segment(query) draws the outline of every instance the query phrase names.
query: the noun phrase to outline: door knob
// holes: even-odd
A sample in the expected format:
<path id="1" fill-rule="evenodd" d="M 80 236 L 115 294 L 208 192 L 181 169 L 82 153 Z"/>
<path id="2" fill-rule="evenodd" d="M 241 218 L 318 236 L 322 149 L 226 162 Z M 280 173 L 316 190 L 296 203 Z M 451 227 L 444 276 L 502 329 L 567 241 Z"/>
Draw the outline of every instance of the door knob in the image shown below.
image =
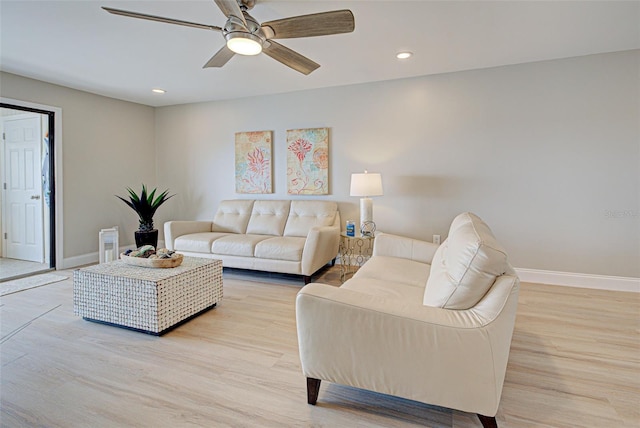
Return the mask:
<path id="1" fill-rule="evenodd" d="M 40 198 L 40 196 L 38 195 L 32 195 L 30 198 L 30 199 L 35 200 L 39 200 Z"/>

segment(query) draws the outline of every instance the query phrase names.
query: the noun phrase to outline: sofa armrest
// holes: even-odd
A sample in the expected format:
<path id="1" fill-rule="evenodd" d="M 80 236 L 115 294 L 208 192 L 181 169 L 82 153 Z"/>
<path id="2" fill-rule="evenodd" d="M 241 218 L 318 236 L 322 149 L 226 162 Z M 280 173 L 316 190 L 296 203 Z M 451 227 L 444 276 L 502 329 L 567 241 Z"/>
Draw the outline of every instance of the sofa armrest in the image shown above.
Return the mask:
<path id="1" fill-rule="evenodd" d="M 319 227 L 317 226 L 310 229 L 306 239 L 302 254 L 301 269 L 301 275 L 310 276 L 327 263 L 337 256 L 340 237 L 340 226 L 327 226 Z"/>
<path id="2" fill-rule="evenodd" d="M 296 297 L 296 313 L 300 354 L 303 372 L 306 377 L 362 388 L 470 412 L 492 415 L 497 410 L 506 368 L 517 301 L 517 286 L 512 293 L 513 282 L 504 284 L 507 304 L 503 305 L 493 320 L 485 319 L 472 310 L 457 311 L 425 306 L 416 302 L 405 302 L 323 284 L 313 283 L 303 287 Z"/>
<path id="3" fill-rule="evenodd" d="M 377 233 L 374 244 L 373 255 L 388 256 L 408 259 L 424 263 L 431 264 L 434 255 L 438 247 L 438 245 L 429 242 L 391 234 L 383 233 Z"/>
<path id="4" fill-rule="evenodd" d="M 169 221 L 164 223 L 164 235 L 166 248 L 170 250 L 174 250 L 174 240 L 180 236 L 192 233 L 210 232 L 212 228 L 212 221 Z"/>

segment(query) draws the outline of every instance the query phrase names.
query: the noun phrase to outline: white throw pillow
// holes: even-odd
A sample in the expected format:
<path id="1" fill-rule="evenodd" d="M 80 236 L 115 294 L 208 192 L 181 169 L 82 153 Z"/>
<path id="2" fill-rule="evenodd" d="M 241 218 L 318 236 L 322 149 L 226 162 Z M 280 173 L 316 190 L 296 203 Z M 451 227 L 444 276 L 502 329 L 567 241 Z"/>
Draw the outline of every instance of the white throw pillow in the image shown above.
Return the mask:
<path id="1" fill-rule="evenodd" d="M 468 309 L 476 305 L 491 287 L 497 277 L 505 273 L 509 268 L 506 252 L 502 246 L 498 243 L 489 227 L 478 217 L 471 213 L 464 213 L 457 216 L 451 225 L 448 237 L 437 250 L 434 256 L 429 277 L 425 289 L 423 304 L 425 305 L 450 309 Z"/>

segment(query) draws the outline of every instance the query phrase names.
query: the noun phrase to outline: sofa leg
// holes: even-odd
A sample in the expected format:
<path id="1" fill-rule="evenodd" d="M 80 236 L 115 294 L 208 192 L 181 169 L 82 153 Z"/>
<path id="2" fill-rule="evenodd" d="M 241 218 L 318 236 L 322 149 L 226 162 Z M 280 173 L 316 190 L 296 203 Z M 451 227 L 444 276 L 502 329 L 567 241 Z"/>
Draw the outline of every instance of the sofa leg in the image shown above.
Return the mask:
<path id="1" fill-rule="evenodd" d="M 306 285 L 310 283 L 311 281 L 311 276 L 305 276 L 307 275 L 303 276 L 304 280 L 304 284 Z"/>
<path id="2" fill-rule="evenodd" d="M 321 380 L 313 378 L 307 378 L 307 398 L 308 404 L 315 405 L 318 397 Z"/>
<path id="3" fill-rule="evenodd" d="M 495 417 L 490 417 L 479 414 L 477 414 L 478 417 L 481 422 L 483 427 L 486 428 L 497 428 L 497 422 Z"/>
<path id="4" fill-rule="evenodd" d="M 336 262 L 336 258 L 333 258 L 330 263 L 330 266 L 333 267 L 335 266 Z"/>

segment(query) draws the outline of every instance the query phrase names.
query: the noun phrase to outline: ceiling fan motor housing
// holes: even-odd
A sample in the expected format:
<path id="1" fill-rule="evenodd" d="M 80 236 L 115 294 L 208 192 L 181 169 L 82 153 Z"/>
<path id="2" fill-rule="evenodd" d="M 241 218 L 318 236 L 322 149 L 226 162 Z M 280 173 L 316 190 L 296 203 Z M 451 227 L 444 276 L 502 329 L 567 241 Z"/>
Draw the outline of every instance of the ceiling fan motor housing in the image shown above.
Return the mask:
<path id="1" fill-rule="evenodd" d="M 227 41 L 234 38 L 244 38 L 252 40 L 262 45 L 266 39 L 265 35 L 261 30 L 260 24 L 252 17 L 245 12 L 244 16 L 247 26 L 245 27 L 244 23 L 238 18 L 234 16 L 229 17 L 222 31 L 223 35 Z"/>

